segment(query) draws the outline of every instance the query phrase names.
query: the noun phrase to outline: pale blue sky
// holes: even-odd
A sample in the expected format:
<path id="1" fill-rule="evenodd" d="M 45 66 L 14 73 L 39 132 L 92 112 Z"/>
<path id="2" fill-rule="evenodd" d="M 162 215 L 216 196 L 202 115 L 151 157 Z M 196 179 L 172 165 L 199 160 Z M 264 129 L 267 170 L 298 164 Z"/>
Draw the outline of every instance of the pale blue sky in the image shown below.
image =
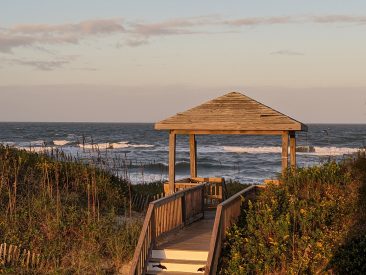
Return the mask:
<path id="1" fill-rule="evenodd" d="M 154 121 L 232 90 L 240 91 L 304 122 L 366 123 L 366 1 L 339 1 L 335 0 L 309 1 L 211 1 L 90 1 L 27 1 L 14 0 L 0 2 L 0 121 Z"/>

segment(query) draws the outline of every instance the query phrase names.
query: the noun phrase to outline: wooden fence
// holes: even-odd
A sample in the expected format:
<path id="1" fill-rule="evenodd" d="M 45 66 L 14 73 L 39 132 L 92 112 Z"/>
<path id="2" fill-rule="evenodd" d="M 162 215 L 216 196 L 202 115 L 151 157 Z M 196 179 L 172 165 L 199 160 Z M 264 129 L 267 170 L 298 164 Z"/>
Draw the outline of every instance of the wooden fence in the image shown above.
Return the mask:
<path id="1" fill-rule="evenodd" d="M 249 199 L 253 199 L 261 188 L 260 186 L 253 185 L 237 193 L 221 203 L 217 207 L 214 225 L 211 237 L 207 265 L 205 270 L 205 274 L 215 275 L 216 271 L 223 242 L 225 239 L 225 234 L 227 229 L 236 222 L 240 214 L 243 201 L 247 201 Z"/>
<path id="2" fill-rule="evenodd" d="M 27 269 L 32 268 L 39 268 L 45 265 L 45 261 L 41 259 L 41 255 L 26 249 L 22 249 L 21 246 L 14 245 L 5 243 L 1 243 L 0 246 L 0 269 L 2 265 L 3 267 L 12 266 L 19 266 Z"/>
<path id="3" fill-rule="evenodd" d="M 207 183 L 205 190 L 205 206 L 208 208 L 214 208 L 221 202 L 226 199 L 227 195 L 226 185 L 224 178 L 205 177 L 195 177 L 191 178 L 186 178 L 178 180 L 174 183 L 175 192 L 196 186 L 201 183 Z M 164 192 L 169 194 L 169 183 L 164 183 Z"/>
<path id="4" fill-rule="evenodd" d="M 152 196 L 149 195 L 145 195 L 137 193 L 131 196 L 133 197 L 131 198 L 132 202 L 132 207 L 135 211 L 142 212 L 146 210 L 150 202 L 161 198 L 165 196 L 164 193 L 156 194 Z M 125 199 L 125 208 L 127 211 L 127 199 Z"/>
<path id="5" fill-rule="evenodd" d="M 177 230 L 190 223 L 203 217 L 204 207 L 204 197 L 206 184 L 199 184 L 191 188 L 179 191 L 163 198 L 157 200 L 150 203 L 135 252 L 132 262 L 130 274 L 133 275 L 138 274 L 136 275 L 144 274 L 146 271 L 147 262 L 153 248 L 154 248 L 161 237 L 170 232 Z"/>

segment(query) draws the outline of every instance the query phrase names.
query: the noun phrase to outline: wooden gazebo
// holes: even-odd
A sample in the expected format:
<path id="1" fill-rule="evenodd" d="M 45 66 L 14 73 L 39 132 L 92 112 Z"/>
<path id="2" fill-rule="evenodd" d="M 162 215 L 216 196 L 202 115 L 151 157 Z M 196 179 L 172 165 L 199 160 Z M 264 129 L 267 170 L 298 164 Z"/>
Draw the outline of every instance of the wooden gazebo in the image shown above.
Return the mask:
<path id="1" fill-rule="evenodd" d="M 189 135 L 190 150 L 190 175 L 192 179 L 197 179 L 197 158 L 196 139 L 195 135 L 208 134 L 232 134 L 255 135 L 282 135 L 282 170 L 285 171 L 288 167 L 288 147 L 290 147 L 290 165 L 296 168 L 296 131 L 307 131 L 307 126 L 277 111 L 238 92 L 231 92 L 193 108 L 160 121 L 155 124 L 155 130 L 169 130 L 169 193 L 176 191 L 175 167 L 176 149 L 176 135 L 181 134 L 185 134 Z"/>

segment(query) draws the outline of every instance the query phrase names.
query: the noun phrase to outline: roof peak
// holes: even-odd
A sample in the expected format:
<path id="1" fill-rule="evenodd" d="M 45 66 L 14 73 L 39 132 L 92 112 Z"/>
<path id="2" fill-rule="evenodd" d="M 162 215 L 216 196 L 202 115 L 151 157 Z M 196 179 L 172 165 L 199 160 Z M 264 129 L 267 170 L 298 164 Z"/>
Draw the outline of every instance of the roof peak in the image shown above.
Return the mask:
<path id="1" fill-rule="evenodd" d="M 202 104 L 170 117 L 155 124 L 155 129 L 176 130 L 248 130 L 271 131 L 275 130 L 282 131 L 294 131 L 307 130 L 305 125 L 255 100 L 238 91 L 232 91 L 206 102 Z"/>

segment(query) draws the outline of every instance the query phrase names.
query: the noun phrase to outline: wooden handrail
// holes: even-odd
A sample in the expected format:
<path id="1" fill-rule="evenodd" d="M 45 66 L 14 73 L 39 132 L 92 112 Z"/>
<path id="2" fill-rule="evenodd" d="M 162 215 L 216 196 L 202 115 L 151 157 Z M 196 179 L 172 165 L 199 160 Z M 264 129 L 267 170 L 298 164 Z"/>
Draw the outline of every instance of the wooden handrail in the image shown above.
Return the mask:
<path id="1" fill-rule="evenodd" d="M 218 183 L 222 183 L 224 182 L 224 178 L 220 177 L 206 177 L 208 178 L 202 177 L 194 177 L 190 179 L 192 180 L 190 181 L 195 182 L 203 182 Z"/>
<path id="2" fill-rule="evenodd" d="M 227 191 L 225 182 L 225 178 L 213 177 L 195 177 L 191 178 L 187 178 L 176 180 L 174 185 L 176 192 L 182 190 L 196 186 L 201 183 L 207 183 L 206 187 L 205 198 L 205 206 L 209 208 L 216 208 L 217 205 L 227 198 Z M 164 189 L 166 193 L 169 192 L 170 187 L 169 186 L 169 182 L 164 184 Z"/>
<path id="3" fill-rule="evenodd" d="M 154 201 L 150 203 L 135 251 L 130 270 L 130 275 L 136 275 L 145 274 L 148 260 L 152 250 L 156 245 L 160 238 L 166 234 L 193 222 L 194 221 L 203 217 L 204 207 L 204 195 L 206 183 L 179 191 L 168 196 Z"/>
<path id="4" fill-rule="evenodd" d="M 221 251 L 222 244 L 225 238 L 225 233 L 228 228 L 236 221 L 240 214 L 241 206 L 243 198 L 250 196 L 254 191 L 255 193 L 259 186 L 253 185 L 237 193 L 232 196 L 218 205 L 216 212 L 215 220 L 211 237 L 209 250 L 207 264 L 205 270 L 205 274 L 213 275 L 216 274 L 218 262 Z"/>

